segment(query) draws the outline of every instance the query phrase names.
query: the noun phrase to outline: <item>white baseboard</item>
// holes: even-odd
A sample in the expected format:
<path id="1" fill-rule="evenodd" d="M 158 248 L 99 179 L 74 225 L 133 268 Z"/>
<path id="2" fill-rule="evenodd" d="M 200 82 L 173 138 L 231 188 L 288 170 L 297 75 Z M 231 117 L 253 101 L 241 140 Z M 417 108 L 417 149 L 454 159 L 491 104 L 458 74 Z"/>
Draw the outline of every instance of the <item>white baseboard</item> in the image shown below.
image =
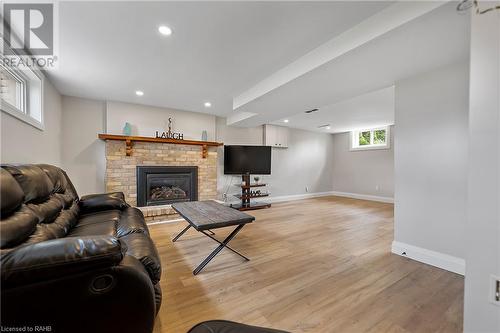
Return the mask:
<path id="1" fill-rule="evenodd" d="M 438 252 L 396 241 L 393 241 L 391 251 L 393 253 L 405 257 L 449 271 L 462 275 L 465 275 L 465 260 L 461 258 L 456 257 Z"/>
<path id="2" fill-rule="evenodd" d="M 290 195 L 271 197 L 266 198 L 260 201 L 268 202 L 273 203 L 289 201 L 301 200 L 305 199 L 329 196 L 334 195 L 330 192 L 317 192 L 315 193 L 308 193 L 302 194 Z"/>
<path id="3" fill-rule="evenodd" d="M 175 223 L 185 221 L 185 219 L 181 218 L 177 219 L 168 220 L 160 221 L 154 221 L 145 223 L 148 225 L 148 226 L 160 224 L 164 224 Z"/>
<path id="4" fill-rule="evenodd" d="M 363 200 L 366 200 L 379 202 L 390 203 L 394 203 L 394 198 L 392 197 L 386 197 L 370 195 L 353 193 L 335 191 L 331 191 L 330 194 L 331 195 L 345 197 Z"/>
<path id="5" fill-rule="evenodd" d="M 336 196 L 352 198 L 356 199 L 373 201 L 389 203 L 393 203 L 394 199 L 390 197 L 385 197 L 369 195 L 360 194 L 343 192 L 333 191 L 326 192 L 306 193 L 305 194 L 291 195 L 284 196 L 270 197 L 266 200 L 269 202 L 280 202 L 287 201 L 300 200 L 319 197 L 332 196 Z"/>

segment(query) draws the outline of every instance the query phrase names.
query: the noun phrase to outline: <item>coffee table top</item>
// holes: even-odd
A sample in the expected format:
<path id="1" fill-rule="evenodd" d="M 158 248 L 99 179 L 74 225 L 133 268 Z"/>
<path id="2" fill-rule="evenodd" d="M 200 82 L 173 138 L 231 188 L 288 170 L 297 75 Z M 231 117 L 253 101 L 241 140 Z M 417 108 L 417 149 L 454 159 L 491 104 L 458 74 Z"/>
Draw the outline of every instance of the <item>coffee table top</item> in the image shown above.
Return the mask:
<path id="1" fill-rule="evenodd" d="M 255 217 L 223 205 L 211 200 L 206 201 L 195 201 L 174 203 L 171 206 L 198 231 L 202 230 L 213 229 L 234 225 L 238 225 L 250 223 L 255 220 Z"/>

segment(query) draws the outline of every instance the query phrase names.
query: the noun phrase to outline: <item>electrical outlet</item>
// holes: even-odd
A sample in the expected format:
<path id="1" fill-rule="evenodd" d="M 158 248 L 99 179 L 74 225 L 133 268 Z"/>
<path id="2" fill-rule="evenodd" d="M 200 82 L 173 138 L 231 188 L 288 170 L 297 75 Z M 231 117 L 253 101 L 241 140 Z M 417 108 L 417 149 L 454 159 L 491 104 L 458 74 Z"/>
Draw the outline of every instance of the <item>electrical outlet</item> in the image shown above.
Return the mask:
<path id="1" fill-rule="evenodd" d="M 376 191 L 379 191 L 380 189 L 379 185 L 376 185 L 375 188 Z"/>
<path id="2" fill-rule="evenodd" d="M 500 278 L 499 276 L 491 275 L 490 278 L 490 301 L 494 304 L 500 306 Z"/>

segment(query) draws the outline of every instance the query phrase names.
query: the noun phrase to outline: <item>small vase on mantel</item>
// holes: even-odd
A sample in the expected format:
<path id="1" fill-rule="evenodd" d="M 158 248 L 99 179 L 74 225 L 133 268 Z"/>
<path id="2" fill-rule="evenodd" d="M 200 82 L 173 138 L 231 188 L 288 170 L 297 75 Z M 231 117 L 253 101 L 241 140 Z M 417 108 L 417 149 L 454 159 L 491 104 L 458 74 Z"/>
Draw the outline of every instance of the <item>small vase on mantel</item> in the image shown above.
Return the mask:
<path id="1" fill-rule="evenodd" d="M 124 127 L 123 130 L 123 134 L 126 136 L 130 136 L 132 133 L 132 127 L 130 123 L 126 122 Z"/>
<path id="2" fill-rule="evenodd" d="M 202 134 L 201 140 L 204 141 L 208 141 L 208 134 L 206 130 L 204 130 L 203 129 Z"/>

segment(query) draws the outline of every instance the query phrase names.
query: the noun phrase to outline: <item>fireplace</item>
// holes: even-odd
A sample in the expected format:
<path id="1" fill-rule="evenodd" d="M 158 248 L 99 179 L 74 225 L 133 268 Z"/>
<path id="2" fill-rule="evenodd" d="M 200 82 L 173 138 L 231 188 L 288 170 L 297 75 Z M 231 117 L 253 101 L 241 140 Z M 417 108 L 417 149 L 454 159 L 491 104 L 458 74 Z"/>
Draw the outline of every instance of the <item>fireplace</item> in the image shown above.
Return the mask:
<path id="1" fill-rule="evenodd" d="M 164 205 L 177 202 L 192 201 L 198 200 L 198 166 L 188 167 L 158 166 L 137 166 L 137 207 L 145 206 Z"/>

